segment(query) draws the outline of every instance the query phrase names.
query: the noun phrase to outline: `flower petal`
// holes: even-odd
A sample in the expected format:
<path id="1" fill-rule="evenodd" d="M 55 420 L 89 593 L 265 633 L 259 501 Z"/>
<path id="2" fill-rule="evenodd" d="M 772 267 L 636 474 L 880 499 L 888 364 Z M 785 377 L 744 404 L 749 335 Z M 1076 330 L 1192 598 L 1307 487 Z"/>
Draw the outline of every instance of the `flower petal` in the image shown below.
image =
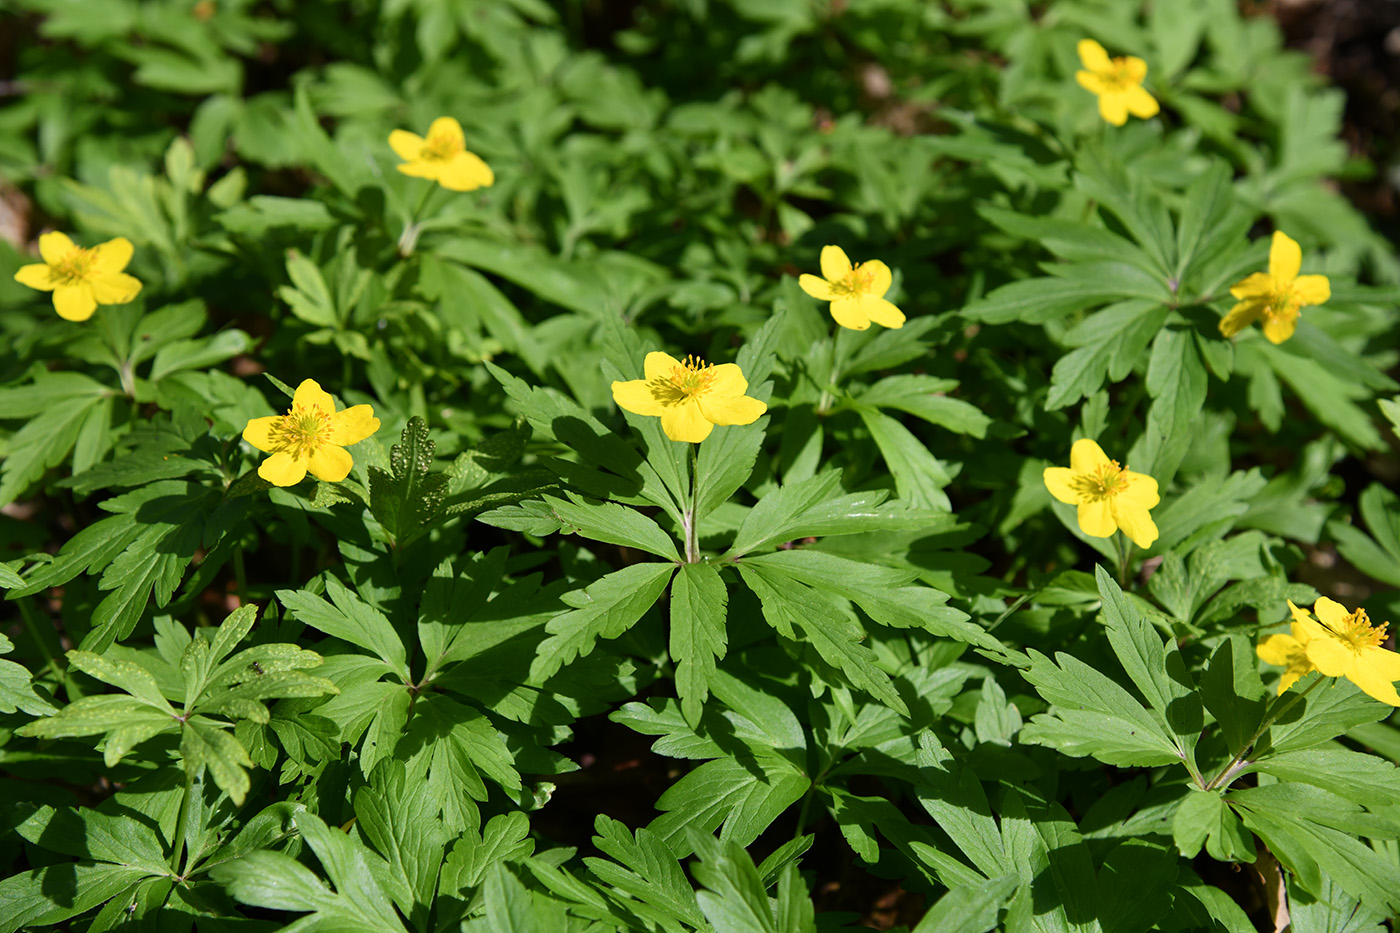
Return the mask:
<path id="1" fill-rule="evenodd" d="M 407 161 L 417 161 L 426 141 L 416 134 L 400 129 L 394 129 L 388 137 L 388 144 L 398 157 Z"/>
<path id="2" fill-rule="evenodd" d="M 123 237 L 117 237 L 93 248 L 94 256 L 93 272 L 102 272 L 119 273 L 123 271 L 132 259 L 134 248 L 130 241 Z"/>
<path id="3" fill-rule="evenodd" d="M 1266 338 L 1275 345 L 1280 344 L 1293 336 L 1300 313 L 1292 308 L 1270 315 L 1265 315 L 1262 329 Z"/>
<path id="4" fill-rule="evenodd" d="M 828 301 L 832 300 L 838 296 L 829 282 L 815 275 L 803 273 L 799 277 L 798 284 L 803 291 L 810 296 L 819 300 Z M 47 269 L 47 265 L 41 268 Z"/>
<path id="5" fill-rule="evenodd" d="M 1068 504 L 1078 504 L 1082 497 L 1076 488 L 1074 481 L 1077 475 L 1072 469 L 1061 467 L 1046 467 L 1043 472 L 1043 479 L 1047 489 L 1056 500 Z"/>
<path id="6" fill-rule="evenodd" d="M 1297 276 L 1301 265 L 1301 250 L 1298 243 L 1280 230 L 1273 233 L 1269 259 L 1269 272 L 1278 282 L 1281 287 L 1288 287 Z"/>
<path id="7" fill-rule="evenodd" d="M 1087 38 L 1079 40 L 1077 44 L 1077 51 L 1081 62 L 1085 68 L 1092 72 L 1103 72 L 1109 70 L 1113 67 L 1109 57 L 1103 46 L 1095 40 Z"/>
<path id="8" fill-rule="evenodd" d="M 648 380 L 638 379 L 627 381 L 614 381 L 611 385 L 613 399 L 621 409 L 635 414 L 647 416 L 661 416 L 666 408 L 651 388 L 651 384 Z"/>
<path id="9" fill-rule="evenodd" d="M 1258 272 L 1252 274 L 1231 287 L 1230 294 L 1237 299 L 1263 298 L 1269 296 L 1274 290 L 1273 278 L 1269 273 Z"/>
<path id="10" fill-rule="evenodd" d="M 1127 122 L 1128 112 L 1127 95 L 1120 91 L 1107 91 L 1098 96 L 1098 107 L 1101 117 L 1107 122 L 1115 126 L 1122 126 Z"/>
<path id="11" fill-rule="evenodd" d="M 1289 635 L 1280 633 L 1272 635 L 1257 645 L 1256 652 L 1260 659 L 1271 665 L 1288 667 L 1290 655 L 1302 647 L 1300 643 Z"/>
<path id="12" fill-rule="evenodd" d="M 1143 59 L 1133 56 L 1125 56 L 1118 60 L 1122 68 L 1122 76 L 1131 83 L 1140 85 L 1144 80 L 1148 72 L 1148 65 Z"/>
<path id="13" fill-rule="evenodd" d="M 852 265 L 847 255 L 841 247 L 834 245 L 823 246 L 820 258 L 820 264 L 823 277 L 830 282 L 839 282 L 845 279 L 851 271 Z"/>
<path id="14" fill-rule="evenodd" d="M 1148 549 L 1158 539 L 1159 531 L 1147 509 L 1129 500 L 1125 501 L 1121 494 L 1110 501 L 1112 515 L 1115 522 L 1123 531 L 1139 548 Z"/>
<path id="15" fill-rule="evenodd" d="M 832 300 L 830 306 L 830 312 L 838 325 L 851 330 L 862 331 L 868 329 L 871 322 L 864 312 L 862 304 L 857 298 L 843 297 Z"/>
<path id="16" fill-rule="evenodd" d="M 438 180 L 443 187 L 456 191 L 468 191 L 490 186 L 494 183 L 494 174 L 488 165 L 476 154 L 469 152 L 461 152 L 445 165 Z"/>
<path id="17" fill-rule="evenodd" d="M 1281 675 L 1277 694 L 1281 695 L 1287 691 L 1290 687 L 1300 679 L 1301 674 L 1291 669 L 1284 671 Z"/>
<path id="18" fill-rule="evenodd" d="M 864 296 L 860 301 L 861 311 L 872 321 L 890 329 L 898 329 L 902 327 L 906 319 L 902 311 L 892 303 L 881 297 Z"/>
<path id="19" fill-rule="evenodd" d="M 892 283 L 892 274 L 890 268 L 881 260 L 870 260 L 860 265 L 859 270 L 868 276 L 867 284 L 864 293 L 873 297 L 880 298 L 887 293 Z"/>
<path id="20" fill-rule="evenodd" d="M 327 438 L 328 443 L 340 446 L 346 446 L 360 442 L 375 433 L 380 427 L 380 420 L 374 416 L 372 406 L 364 403 L 349 408 L 332 416 L 330 431 Z"/>
<path id="21" fill-rule="evenodd" d="M 1097 96 L 1106 92 L 1108 86 L 1104 79 L 1099 75 L 1090 71 L 1081 70 L 1076 72 L 1076 80 L 1079 85 Z"/>
<path id="22" fill-rule="evenodd" d="M 718 398 L 731 398 L 744 395 L 748 387 L 748 383 L 738 365 L 733 363 L 715 365 L 712 370 L 712 377 L 707 396 Z"/>
<path id="23" fill-rule="evenodd" d="M 1265 306 L 1261 300 L 1252 298 L 1246 301 L 1242 301 L 1235 305 L 1225 317 L 1219 321 L 1219 331 L 1224 337 L 1232 338 L 1262 316 Z"/>
<path id="24" fill-rule="evenodd" d="M 408 176 L 436 180 L 441 174 L 443 170 L 443 163 L 427 161 L 410 161 L 412 162 L 401 163 L 396 166 L 397 171 Z"/>
<path id="25" fill-rule="evenodd" d="M 465 143 L 465 137 L 461 125 L 454 117 L 444 116 L 434 120 L 430 126 L 427 134 L 429 139 L 436 137 L 449 137 L 460 145 Z"/>
<path id="26" fill-rule="evenodd" d="M 1107 500 L 1090 501 L 1078 504 L 1077 515 L 1078 521 L 1081 531 L 1090 536 L 1097 537 L 1109 537 L 1118 529 L 1113 517 Z"/>
<path id="27" fill-rule="evenodd" d="M 1323 624 L 1334 631 L 1341 631 L 1350 615 L 1347 609 L 1341 604 L 1327 597 L 1320 597 L 1313 606 L 1312 612 Z"/>
<path id="28" fill-rule="evenodd" d="M 55 231 L 43 234 L 39 238 L 39 249 L 44 262 L 50 265 L 56 265 L 60 263 L 78 248 L 66 234 Z"/>
<path id="29" fill-rule="evenodd" d="M 265 452 L 273 452 L 279 445 L 274 438 L 274 429 L 282 421 L 282 416 L 268 416 L 249 420 L 242 434 L 242 438 L 254 447 Z"/>
<path id="30" fill-rule="evenodd" d="M 1161 503 L 1157 481 L 1153 477 L 1124 469 L 1121 474 L 1121 479 L 1127 484 L 1118 494 L 1117 499 L 1144 509 L 1150 509 Z"/>
<path id="31" fill-rule="evenodd" d="M 1123 93 L 1126 106 L 1131 114 L 1143 119 L 1148 119 L 1158 114 L 1160 110 L 1160 105 L 1152 95 L 1139 85 L 1135 85 L 1125 89 Z"/>
<path id="32" fill-rule="evenodd" d="M 1379 647 L 1370 647 L 1362 650 L 1361 663 L 1369 669 L 1373 670 L 1390 682 L 1400 681 L 1400 653 Z"/>
<path id="33" fill-rule="evenodd" d="M 142 283 L 133 276 L 119 272 L 108 272 L 92 275 L 90 282 L 95 299 L 101 305 L 124 304 L 133 300 L 142 289 Z"/>
<path id="34" fill-rule="evenodd" d="M 753 423 L 767 411 L 767 404 L 751 397 L 741 395 L 737 397 L 700 397 L 699 402 L 700 412 L 709 421 L 717 425 L 745 425 Z"/>
<path id="35" fill-rule="evenodd" d="M 53 300 L 55 309 L 59 316 L 67 320 L 78 322 L 84 321 L 91 317 L 97 306 L 92 287 L 85 282 L 77 285 L 56 287 L 53 293 Z"/>
<path id="36" fill-rule="evenodd" d="M 1353 683 L 1370 696 L 1390 705 L 1400 707 L 1400 696 L 1393 683 L 1377 671 L 1362 664 L 1358 666 L 1348 677 Z"/>
<path id="37" fill-rule="evenodd" d="M 43 291 L 52 291 L 56 286 L 51 273 L 51 267 L 44 263 L 23 265 L 14 273 L 14 280 L 31 288 Z"/>
<path id="38" fill-rule="evenodd" d="M 668 378 L 673 370 L 681 367 L 681 363 L 670 355 L 660 351 L 652 351 L 647 354 L 644 360 L 644 376 L 647 381 L 658 379 Z"/>
<path id="39" fill-rule="evenodd" d="M 1303 275 L 1296 278 L 1293 285 L 1293 293 L 1298 299 L 1301 306 L 1321 305 L 1331 298 L 1330 283 L 1326 275 Z"/>
<path id="40" fill-rule="evenodd" d="M 353 456 L 341 446 L 324 445 L 311 454 L 307 468 L 318 479 L 329 482 L 338 482 L 346 478 L 353 466 Z"/>
<path id="41" fill-rule="evenodd" d="M 317 409 L 328 414 L 333 414 L 335 410 L 335 405 L 332 397 L 314 380 L 309 378 L 302 381 L 295 391 L 292 403 L 293 407 L 299 407 L 307 409 Z"/>
<path id="42" fill-rule="evenodd" d="M 1071 469 L 1077 473 L 1094 473 L 1111 462 L 1100 446 L 1093 439 L 1083 438 L 1073 444 L 1071 450 Z"/>
<path id="43" fill-rule="evenodd" d="M 699 443 L 709 436 L 713 428 L 713 423 L 706 419 L 702 413 L 699 406 L 692 398 L 679 404 L 666 407 L 661 415 L 661 423 L 663 431 L 670 440 L 691 443 Z"/>
<path id="44" fill-rule="evenodd" d="M 1356 656 L 1352 650 L 1337 639 L 1330 636 L 1309 642 L 1306 647 L 1308 659 L 1326 676 L 1349 676 L 1355 664 Z"/>
<path id="45" fill-rule="evenodd" d="M 279 451 L 264 460 L 258 469 L 258 475 L 269 483 L 283 487 L 296 485 L 306 476 L 306 461 L 295 458 L 285 451 Z"/>

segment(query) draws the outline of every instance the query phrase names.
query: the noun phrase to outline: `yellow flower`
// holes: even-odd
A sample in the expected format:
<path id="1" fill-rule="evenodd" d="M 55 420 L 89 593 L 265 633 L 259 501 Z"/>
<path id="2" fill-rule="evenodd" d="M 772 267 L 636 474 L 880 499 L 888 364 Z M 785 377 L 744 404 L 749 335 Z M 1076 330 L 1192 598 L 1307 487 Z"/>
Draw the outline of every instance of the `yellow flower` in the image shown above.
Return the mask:
<path id="1" fill-rule="evenodd" d="M 1298 275 L 1301 264 L 1301 251 L 1298 243 L 1279 230 L 1273 234 L 1267 273 L 1254 273 L 1231 288 L 1231 294 L 1239 301 L 1219 323 L 1221 335 L 1231 337 L 1262 317 L 1264 336 L 1274 344 L 1279 344 L 1293 336 L 1301 307 L 1322 304 L 1330 298 L 1330 283 L 1325 275 Z"/>
<path id="2" fill-rule="evenodd" d="M 296 388 L 291 408 L 283 415 L 250 419 L 243 433 L 243 439 L 259 450 L 272 453 L 259 467 L 258 475 L 276 486 L 291 486 L 301 481 L 308 471 L 321 480 L 337 483 L 348 475 L 353 465 L 352 456 L 343 446 L 358 443 L 373 434 L 381 426 L 370 405 L 362 404 L 337 412 L 332 397 L 313 380 L 307 378 Z"/>
<path id="3" fill-rule="evenodd" d="M 54 307 L 59 316 L 70 321 L 86 321 L 99 305 L 129 303 L 140 291 L 143 283 L 123 271 L 133 256 L 133 246 L 127 239 L 119 237 L 87 249 L 76 246 L 68 236 L 59 232 L 50 232 L 39 237 L 39 248 L 43 263 L 22 266 L 14 275 L 14 280 L 34 289 L 53 292 Z"/>
<path id="4" fill-rule="evenodd" d="M 840 246 L 824 246 L 820 258 L 822 277 L 806 274 L 800 275 L 799 284 L 804 292 L 817 299 L 831 302 L 830 311 L 839 326 L 858 331 L 867 329 L 872 321 L 888 328 L 901 328 L 906 318 L 900 309 L 883 297 L 891 286 L 892 274 L 887 265 L 877 259 L 853 265 Z"/>
<path id="5" fill-rule="evenodd" d="M 664 352 L 649 352 L 644 360 L 644 379 L 612 382 L 613 399 L 624 410 L 644 416 L 660 416 L 663 432 L 673 441 L 699 443 L 707 438 L 715 425 L 746 425 L 752 423 L 768 410 L 765 403 L 745 395 L 748 385 L 737 364 L 706 365 L 704 361 L 688 356 L 683 364 Z"/>
<path id="6" fill-rule="evenodd" d="M 1109 459 L 1095 440 L 1079 439 L 1071 448 L 1071 468 L 1045 467 L 1043 478 L 1047 488 L 1058 501 L 1078 506 L 1078 523 L 1083 533 L 1095 537 L 1109 537 L 1120 528 L 1139 548 L 1149 548 L 1160 534 L 1148 511 L 1159 503 L 1158 484 L 1152 477 L 1130 471 Z"/>
<path id="7" fill-rule="evenodd" d="M 1388 623 L 1372 625 L 1364 609 L 1349 613 L 1342 605 L 1324 596 L 1313 605 L 1313 612 L 1322 625 L 1316 625 L 1305 647 L 1308 659 L 1323 675 L 1331 677 L 1345 677 L 1370 696 L 1393 706 L 1400 706 L 1400 695 L 1393 684 L 1400 679 L 1400 654 L 1383 648 Z M 1307 613 L 1290 602 L 1289 606 L 1297 623 L 1308 619 Z"/>
<path id="8" fill-rule="evenodd" d="M 435 180 L 444 187 L 456 191 L 467 191 L 493 185 L 494 174 L 488 165 L 477 155 L 465 149 L 465 136 L 458 121 L 450 117 L 438 117 L 430 126 L 426 139 L 408 131 L 397 129 L 391 132 L 388 141 L 394 152 L 406 162 L 397 166 L 398 171 L 407 175 Z"/>
<path id="9" fill-rule="evenodd" d="M 1290 625 L 1291 634 L 1275 634 L 1266 639 L 1255 648 L 1258 656 L 1267 663 L 1284 667 L 1285 671 L 1281 677 L 1278 691 L 1280 695 L 1288 689 L 1301 677 L 1318 669 L 1307 654 L 1308 644 L 1326 635 L 1322 627 L 1305 612 L 1289 601 L 1294 620 Z"/>
<path id="10" fill-rule="evenodd" d="M 1129 113 L 1145 120 L 1159 113 L 1159 104 L 1141 85 L 1147 74 L 1147 65 L 1142 59 L 1130 56 L 1110 59 L 1102 45 L 1091 39 L 1083 39 L 1078 42 L 1078 53 L 1085 70 L 1076 72 L 1076 81 L 1084 88 L 1098 96 L 1099 112 L 1104 120 L 1115 126 L 1125 125 Z"/>

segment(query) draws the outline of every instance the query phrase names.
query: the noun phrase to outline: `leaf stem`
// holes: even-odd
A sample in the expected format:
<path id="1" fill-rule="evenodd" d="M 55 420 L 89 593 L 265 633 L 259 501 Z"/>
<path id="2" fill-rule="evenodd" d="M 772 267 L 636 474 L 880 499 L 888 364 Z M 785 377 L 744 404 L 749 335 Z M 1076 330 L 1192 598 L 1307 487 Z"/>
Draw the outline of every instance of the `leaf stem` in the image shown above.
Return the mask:
<path id="1" fill-rule="evenodd" d="M 689 454 L 689 464 L 691 493 L 689 502 L 683 517 L 683 527 L 685 538 L 685 563 L 695 563 L 699 561 L 698 532 L 698 506 L 699 494 L 698 455 L 699 443 L 691 443 Z"/>
<path id="2" fill-rule="evenodd" d="M 1267 729 L 1285 713 L 1305 697 L 1327 678 L 1319 677 L 1303 691 L 1294 694 L 1287 700 L 1281 703 L 1275 703 L 1275 707 L 1259 726 L 1253 735 L 1214 778 L 1202 788 L 1207 791 L 1228 786 L 1250 762 L 1245 760 L 1245 755 L 1252 750 L 1255 744 Z"/>
<path id="3" fill-rule="evenodd" d="M 1118 554 L 1118 581 L 1120 586 L 1125 592 L 1128 588 L 1128 573 L 1133 545 L 1120 529 L 1115 537 L 1115 542 Z"/>
<path id="4" fill-rule="evenodd" d="M 398 251 L 401 256 L 406 258 L 413 254 L 421 229 L 421 216 L 430 198 L 437 186 L 436 181 L 426 185 L 416 206 L 409 215 L 408 221 L 398 241 Z"/>
<path id="5" fill-rule="evenodd" d="M 186 770 L 186 776 L 184 793 L 172 842 L 172 851 L 170 864 L 171 870 L 176 876 L 177 880 L 181 880 L 181 863 L 184 857 L 185 837 L 189 811 L 192 807 L 193 789 L 194 778 L 192 773 Z"/>

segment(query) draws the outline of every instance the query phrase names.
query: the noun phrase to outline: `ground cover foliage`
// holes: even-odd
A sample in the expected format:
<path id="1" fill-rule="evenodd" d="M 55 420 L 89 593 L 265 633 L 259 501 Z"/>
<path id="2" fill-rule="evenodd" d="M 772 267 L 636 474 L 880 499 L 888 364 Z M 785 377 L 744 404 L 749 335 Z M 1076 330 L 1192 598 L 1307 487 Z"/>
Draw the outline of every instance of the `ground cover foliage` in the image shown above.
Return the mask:
<path id="1" fill-rule="evenodd" d="M 1338 138 L 1343 102 L 1264 19 L 1223 0 L 674 1 L 619 5 L 531 0 L 11 0 L 0 13 L 17 94 L 0 113 L 0 174 L 26 232 L 0 244 L 0 929 L 783 932 L 874 926 L 922 931 L 1372 931 L 1400 914 L 1400 782 L 1393 643 L 1369 619 L 1400 621 L 1400 505 L 1394 492 L 1400 261 L 1334 185 L 1369 170 Z"/>

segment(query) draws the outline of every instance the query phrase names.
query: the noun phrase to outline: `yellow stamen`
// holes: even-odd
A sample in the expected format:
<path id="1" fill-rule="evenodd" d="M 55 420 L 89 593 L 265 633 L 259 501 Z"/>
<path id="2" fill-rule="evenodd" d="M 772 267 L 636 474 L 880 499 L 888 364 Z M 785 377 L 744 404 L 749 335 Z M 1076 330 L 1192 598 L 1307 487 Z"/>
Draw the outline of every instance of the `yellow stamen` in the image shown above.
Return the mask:
<path id="1" fill-rule="evenodd" d="M 857 296 L 870 292 L 873 279 L 873 272 L 869 270 L 862 270 L 861 264 L 853 264 L 850 271 L 841 281 L 830 283 L 835 291 L 844 295 Z"/>
<path id="2" fill-rule="evenodd" d="M 1359 652 L 1364 649 L 1380 647 L 1386 639 L 1388 623 L 1371 624 L 1365 609 L 1358 609 L 1343 620 L 1338 628 L 1328 627 L 1339 639 L 1347 643 L 1352 650 Z"/>
<path id="3" fill-rule="evenodd" d="M 1120 468 L 1118 461 L 1110 461 L 1091 473 L 1076 475 L 1073 481 L 1075 490 L 1090 501 L 1098 501 L 1111 498 L 1124 490 L 1129 485 L 1123 474 L 1127 468 Z"/>
<path id="4" fill-rule="evenodd" d="M 272 439 L 278 450 L 289 453 L 296 459 L 310 456 L 329 443 L 331 428 L 330 415 L 317 408 L 307 409 L 300 405 L 294 405 L 271 431 Z"/>
<path id="5" fill-rule="evenodd" d="M 75 248 L 57 263 L 50 266 L 52 277 L 64 285 L 75 285 L 87 280 L 91 272 L 92 266 L 96 258 L 96 249 Z"/>
<path id="6" fill-rule="evenodd" d="M 420 152 L 420 159 L 427 161 L 449 161 L 464 150 L 464 141 L 456 138 L 452 133 L 438 133 L 428 137 Z"/>
<path id="7" fill-rule="evenodd" d="M 714 367 L 706 364 L 703 360 L 689 354 L 681 364 L 673 368 L 669 376 L 669 384 L 685 397 L 697 397 L 704 394 L 710 387 L 714 377 Z"/>

